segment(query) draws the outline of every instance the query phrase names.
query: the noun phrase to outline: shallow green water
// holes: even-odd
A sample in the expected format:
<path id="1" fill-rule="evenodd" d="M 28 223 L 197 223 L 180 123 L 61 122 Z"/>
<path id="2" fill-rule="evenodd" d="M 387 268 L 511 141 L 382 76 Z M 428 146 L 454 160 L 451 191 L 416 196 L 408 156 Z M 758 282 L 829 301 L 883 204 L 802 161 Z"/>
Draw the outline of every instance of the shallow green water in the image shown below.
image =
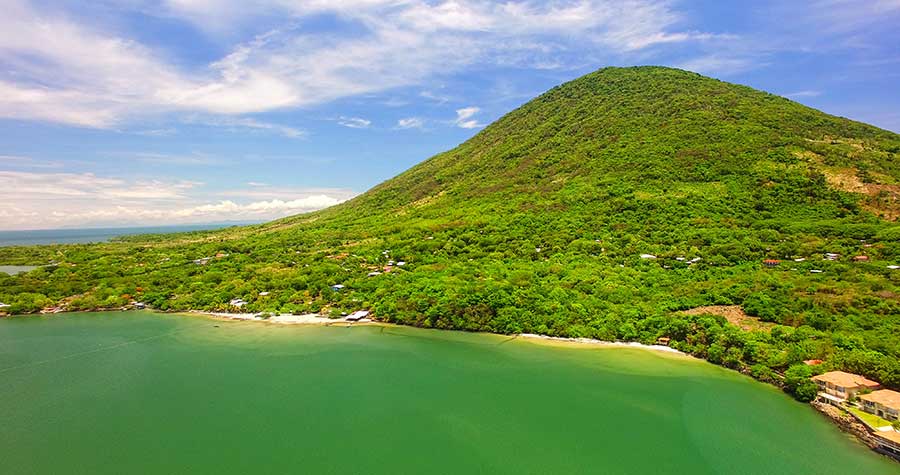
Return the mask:
<path id="1" fill-rule="evenodd" d="M 0 273 L 4 273 L 10 275 L 15 275 L 21 273 L 29 272 L 32 270 L 39 268 L 39 266 L 31 266 L 9 265 L 0 265 Z"/>
<path id="2" fill-rule="evenodd" d="M 293 327 L 132 312 L 0 319 L 0 472 L 7 473 L 696 473 L 877 474 L 900 473 L 900 467 L 874 454 L 836 430 L 818 414 L 766 386 L 702 362 L 633 349 L 559 348 L 494 336 L 383 327 Z"/>

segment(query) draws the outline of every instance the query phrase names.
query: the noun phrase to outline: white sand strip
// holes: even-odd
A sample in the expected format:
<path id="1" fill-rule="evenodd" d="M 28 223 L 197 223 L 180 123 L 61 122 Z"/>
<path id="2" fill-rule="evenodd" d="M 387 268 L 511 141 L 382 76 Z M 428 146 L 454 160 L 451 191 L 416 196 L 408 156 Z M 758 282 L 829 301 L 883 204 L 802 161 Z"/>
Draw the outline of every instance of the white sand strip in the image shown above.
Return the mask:
<path id="1" fill-rule="evenodd" d="M 585 338 L 572 338 L 556 337 L 534 334 L 520 334 L 519 337 L 523 338 L 555 341 L 602 346 L 615 347 L 621 347 L 636 348 L 673 353 L 683 355 L 687 355 L 676 349 L 662 345 L 647 345 L 636 342 L 614 342 Z"/>

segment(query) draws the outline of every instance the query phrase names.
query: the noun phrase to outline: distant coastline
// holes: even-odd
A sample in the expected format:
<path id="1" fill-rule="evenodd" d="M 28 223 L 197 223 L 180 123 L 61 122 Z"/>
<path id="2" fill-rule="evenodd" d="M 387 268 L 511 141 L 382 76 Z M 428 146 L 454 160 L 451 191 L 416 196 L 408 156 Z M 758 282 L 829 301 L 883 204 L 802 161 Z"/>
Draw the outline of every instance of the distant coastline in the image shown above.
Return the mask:
<path id="1" fill-rule="evenodd" d="M 192 224 L 130 227 L 88 228 L 30 230 L 16 230 L 8 231 L 0 230 L 0 247 L 57 244 L 77 244 L 106 242 L 115 237 L 131 235 L 173 233 L 222 229 L 227 227 L 240 225 L 248 223 L 219 223 L 217 224 Z"/>

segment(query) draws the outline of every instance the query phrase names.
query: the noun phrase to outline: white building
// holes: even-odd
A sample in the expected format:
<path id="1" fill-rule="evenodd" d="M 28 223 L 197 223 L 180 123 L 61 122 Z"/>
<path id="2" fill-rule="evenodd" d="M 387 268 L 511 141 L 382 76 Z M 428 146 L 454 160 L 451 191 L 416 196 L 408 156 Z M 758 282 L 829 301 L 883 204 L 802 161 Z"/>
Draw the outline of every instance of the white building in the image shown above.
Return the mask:
<path id="1" fill-rule="evenodd" d="M 347 321 L 356 322 L 361 320 L 365 318 L 369 315 L 370 311 L 357 311 L 345 317 L 346 322 Z"/>

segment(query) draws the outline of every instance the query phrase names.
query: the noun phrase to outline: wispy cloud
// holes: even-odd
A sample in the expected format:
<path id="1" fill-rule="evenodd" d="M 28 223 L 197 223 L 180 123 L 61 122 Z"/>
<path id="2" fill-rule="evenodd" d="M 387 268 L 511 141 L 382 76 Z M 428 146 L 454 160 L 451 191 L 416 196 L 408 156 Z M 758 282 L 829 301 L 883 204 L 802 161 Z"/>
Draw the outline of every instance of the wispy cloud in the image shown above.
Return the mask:
<path id="1" fill-rule="evenodd" d="M 66 165 L 62 161 L 54 160 L 41 160 L 26 156 L 10 155 L 0 155 L 0 166 L 7 167 L 42 169 L 55 169 L 62 168 Z"/>
<path id="2" fill-rule="evenodd" d="M 485 125 L 481 124 L 476 120 L 472 118 L 475 115 L 481 111 L 478 107 L 472 106 L 456 110 L 457 117 L 453 123 L 458 127 L 466 129 L 472 129 L 482 127 Z"/>
<path id="3" fill-rule="evenodd" d="M 253 118 L 239 117 L 215 116 L 206 115 L 202 116 L 194 115 L 189 115 L 183 119 L 185 123 L 204 125 L 214 127 L 220 127 L 226 130 L 230 130 L 234 132 L 247 130 L 261 132 L 268 132 L 280 135 L 287 138 L 298 139 L 306 137 L 308 133 L 304 130 L 299 128 L 257 120 Z"/>
<path id="4" fill-rule="evenodd" d="M 169 128 L 138 130 L 131 131 L 133 134 L 142 136 L 153 137 L 167 137 L 175 135 L 177 133 L 177 129 L 170 127 Z"/>
<path id="5" fill-rule="evenodd" d="M 135 180 L 116 177 L 105 177 L 87 173 L 48 173 L 0 171 L 0 189 L 5 190 L 4 200 L 0 204 L 0 229 L 35 229 L 65 226 L 184 223 L 242 220 L 266 220 L 319 209 L 339 203 L 355 195 L 354 191 L 339 189 L 273 188 L 259 182 L 248 189 L 216 191 L 199 182 L 186 180 Z"/>
<path id="6" fill-rule="evenodd" d="M 746 56 L 728 56 L 723 54 L 715 53 L 698 57 L 676 64 L 676 67 L 687 70 L 703 74 L 710 74 L 726 76 L 736 74 L 765 66 L 765 63 L 758 58 Z"/>
<path id="7" fill-rule="evenodd" d="M 783 94 L 784 97 L 795 99 L 796 98 L 802 98 L 817 97 L 822 95 L 822 92 L 817 90 L 802 90 L 804 91 L 799 91 L 791 93 Z"/>
<path id="8" fill-rule="evenodd" d="M 252 2 L 164 0 L 158 14 L 170 19 L 185 21 L 206 32 L 238 30 L 243 23 L 261 18 L 285 18 L 276 28 L 233 46 L 227 54 L 203 68 L 186 68 L 170 60 L 171 52 L 158 51 L 122 34 L 77 22 L 64 9 L 36 8 L 25 0 L 8 0 L 0 24 L 0 63 L 17 73 L 0 77 L 0 117 L 51 121 L 87 127 L 111 127 L 129 120 L 137 109 L 142 115 L 177 112 L 235 116 L 324 103 L 337 99 L 423 83 L 435 76 L 459 71 L 474 65 L 498 64 L 522 67 L 565 67 L 564 53 L 628 53 L 658 45 L 715 39 L 715 34 L 677 28 L 683 19 L 669 2 L 594 0 L 559 2 L 512 0 L 505 2 L 394 0 L 305 1 L 261 0 Z M 309 35 L 295 26 L 300 20 L 328 14 L 356 28 L 351 36 L 339 31 Z M 237 118 L 234 126 L 274 130 L 289 138 L 303 136 L 299 129 Z M 155 10 L 135 1 L 123 5 L 149 15 Z"/>
<path id="9" fill-rule="evenodd" d="M 180 165 L 191 165 L 202 166 L 217 165 L 223 163 L 220 159 L 201 153 L 196 152 L 188 154 L 167 154 L 147 152 L 131 153 L 123 155 L 141 162 L 155 164 Z"/>
<path id="10" fill-rule="evenodd" d="M 424 128 L 424 120 L 420 118 L 416 117 L 410 117 L 408 118 L 399 119 L 396 126 L 397 129 L 420 129 Z"/>
<path id="11" fill-rule="evenodd" d="M 336 121 L 341 125 L 345 127 L 351 128 L 362 129 L 367 128 L 371 125 L 371 121 L 366 119 L 355 117 L 346 117 L 342 116 Z"/>

